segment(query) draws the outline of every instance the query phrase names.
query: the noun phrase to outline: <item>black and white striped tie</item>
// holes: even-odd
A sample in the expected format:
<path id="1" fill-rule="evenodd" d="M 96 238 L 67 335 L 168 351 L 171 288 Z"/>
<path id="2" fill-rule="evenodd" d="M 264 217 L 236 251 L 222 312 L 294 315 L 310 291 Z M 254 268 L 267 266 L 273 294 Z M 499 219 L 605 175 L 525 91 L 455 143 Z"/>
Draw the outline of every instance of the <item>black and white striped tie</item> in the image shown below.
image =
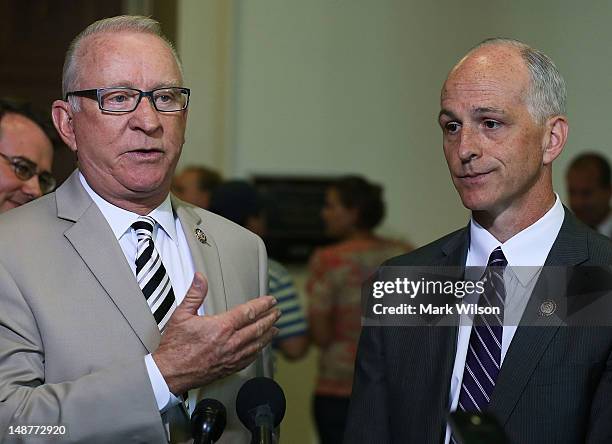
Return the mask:
<path id="1" fill-rule="evenodd" d="M 148 216 L 141 216 L 131 225 L 137 236 L 136 269 L 136 278 L 139 285 L 152 312 L 159 329 L 163 332 L 164 328 L 176 306 L 175 302 L 175 298 L 169 277 L 153 241 L 152 234 L 156 221 L 152 218 Z"/>

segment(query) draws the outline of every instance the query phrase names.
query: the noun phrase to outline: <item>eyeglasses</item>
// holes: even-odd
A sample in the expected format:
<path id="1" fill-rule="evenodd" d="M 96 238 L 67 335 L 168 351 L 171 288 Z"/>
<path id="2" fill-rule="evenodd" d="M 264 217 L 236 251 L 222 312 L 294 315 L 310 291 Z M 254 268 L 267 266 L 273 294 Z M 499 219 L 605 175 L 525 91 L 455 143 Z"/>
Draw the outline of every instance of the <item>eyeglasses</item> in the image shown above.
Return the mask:
<path id="1" fill-rule="evenodd" d="M 188 107 L 190 92 L 189 88 L 175 87 L 159 88 L 149 91 L 142 91 L 137 89 L 124 87 L 116 87 L 112 88 L 101 88 L 67 92 L 65 100 L 66 102 L 69 96 L 86 97 L 97 101 L 100 109 L 103 111 L 113 113 L 127 113 L 135 110 L 143 97 L 148 97 L 156 110 L 159 112 L 176 112 L 184 110 Z"/>
<path id="2" fill-rule="evenodd" d="M 26 158 L 19 156 L 8 156 L 0 152 L 0 157 L 2 157 L 9 162 L 15 174 L 20 180 L 27 181 L 37 175 L 42 194 L 46 194 L 54 190 L 56 184 L 56 180 L 49 172 L 43 171 L 44 172 L 39 171 L 36 163 Z"/>

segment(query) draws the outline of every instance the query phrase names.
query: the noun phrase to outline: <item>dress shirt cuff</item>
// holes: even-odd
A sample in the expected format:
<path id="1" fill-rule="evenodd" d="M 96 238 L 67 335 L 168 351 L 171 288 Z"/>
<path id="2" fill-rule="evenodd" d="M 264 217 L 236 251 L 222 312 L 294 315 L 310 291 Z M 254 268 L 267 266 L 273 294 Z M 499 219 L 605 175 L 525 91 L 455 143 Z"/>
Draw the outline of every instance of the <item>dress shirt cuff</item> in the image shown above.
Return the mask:
<path id="1" fill-rule="evenodd" d="M 164 379 L 151 354 L 147 354 L 144 358 L 147 371 L 153 390 L 160 414 L 164 412 L 168 409 L 180 403 L 182 401 L 171 393 Z"/>

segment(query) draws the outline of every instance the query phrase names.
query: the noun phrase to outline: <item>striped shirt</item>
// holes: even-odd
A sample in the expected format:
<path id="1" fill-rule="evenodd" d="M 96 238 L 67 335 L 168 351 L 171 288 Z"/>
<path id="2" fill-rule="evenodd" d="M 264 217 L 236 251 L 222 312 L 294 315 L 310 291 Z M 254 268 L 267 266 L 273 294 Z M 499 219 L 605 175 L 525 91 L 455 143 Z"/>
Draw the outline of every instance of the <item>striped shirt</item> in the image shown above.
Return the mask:
<path id="1" fill-rule="evenodd" d="M 281 316 L 275 326 L 280 330 L 274 341 L 276 347 L 279 342 L 294 336 L 307 334 L 307 324 L 302 307 L 300 303 L 296 289 L 292 279 L 287 269 L 279 263 L 273 260 L 269 259 L 268 266 L 269 288 L 269 294 L 276 298 L 278 303 L 277 307 L 281 312 Z"/>

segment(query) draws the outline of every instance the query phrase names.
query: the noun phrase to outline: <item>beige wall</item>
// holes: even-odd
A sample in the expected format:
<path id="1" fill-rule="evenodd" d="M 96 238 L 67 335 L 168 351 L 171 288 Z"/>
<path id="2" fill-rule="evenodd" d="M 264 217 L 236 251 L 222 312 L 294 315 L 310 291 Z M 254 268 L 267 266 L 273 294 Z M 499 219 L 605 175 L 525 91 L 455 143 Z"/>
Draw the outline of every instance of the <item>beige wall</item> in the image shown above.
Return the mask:
<path id="1" fill-rule="evenodd" d="M 185 159 L 190 162 L 205 162 L 231 175 L 246 176 L 258 173 L 330 174 L 360 172 L 384 184 L 390 213 L 383 231 L 408 237 L 420 245 L 464 224 L 468 218 L 452 187 L 442 155 L 440 131 L 436 123 L 439 90 L 447 72 L 468 48 L 491 35 L 519 38 L 547 52 L 557 63 L 568 83 L 569 97 L 570 140 L 564 154 L 555 165 L 555 185 L 564 198 L 563 171 L 571 156 L 584 149 L 598 149 L 612 156 L 608 112 L 612 97 L 612 2 L 563 0 L 516 1 L 316 0 L 182 0 L 179 4 L 178 44 L 184 59 L 188 84 L 194 89 Z M 311 436 L 302 428 L 310 412 L 306 400 L 314 375 L 314 354 L 305 363 L 292 366 L 281 364 L 281 378 L 294 397 L 285 438 L 294 443 L 310 442 Z"/>
<path id="2" fill-rule="evenodd" d="M 390 211 L 384 231 L 408 237 L 420 245 L 464 223 L 467 217 L 451 186 L 442 155 L 440 133 L 436 123 L 439 88 L 449 68 L 472 45 L 486 37 L 499 35 L 520 38 L 544 50 L 556 61 L 568 81 L 571 134 L 566 154 L 557 164 L 555 181 L 563 197 L 562 171 L 570 156 L 584 148 L 611 149 L 602 130 L 607 127 L 607 105 L 612 99 L 611 77 L 612 3 L 605 1 L 528 1 L 496 2 L 473 0 L 467 2 L 387 0 L 263 0 L 257 1 L 183 0 L 179 3 L 178 45 L 185 63 L 187 82 L 195 89 L 183 162 L 205 162 L 222 169 L 229 175 L 249 176 L 254 173 L 328 174 L 360 172 L 384 184 Z"/>
<path id="3" fill-rule="evenodd" d="M 177 47 L 184 64 L 185 84 L 190 86 L 192 90 L 189 111 L 189 121 L 185 145 L 180 166 L 195 163 L 203 163 L 215 168 L 231 172 L 225 166 L 232 154 L 225 137 L 228 132 L 226 115 L 228 111 L 231 83 L 230 63 L 233 56 L 231 45 L 233 19 L 232 14 L 233 1 L 217 0 L 183 0 L 177 3 Z"/>

